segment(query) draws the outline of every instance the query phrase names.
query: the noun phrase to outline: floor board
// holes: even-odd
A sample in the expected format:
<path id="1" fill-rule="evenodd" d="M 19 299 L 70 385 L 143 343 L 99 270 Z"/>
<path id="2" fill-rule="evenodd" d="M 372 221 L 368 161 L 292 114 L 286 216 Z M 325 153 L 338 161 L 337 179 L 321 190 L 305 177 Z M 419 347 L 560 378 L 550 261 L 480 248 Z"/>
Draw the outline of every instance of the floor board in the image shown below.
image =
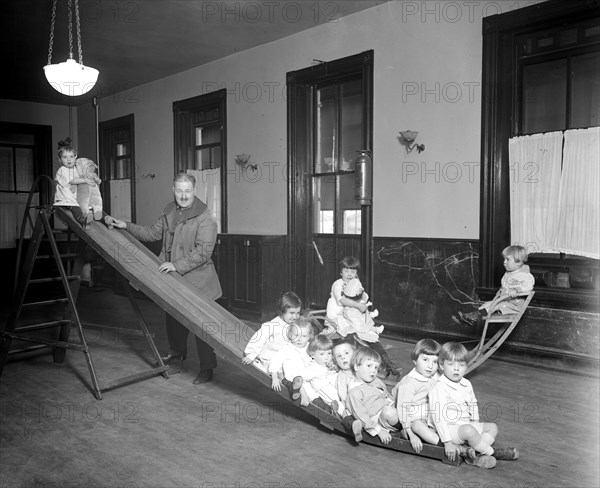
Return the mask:
<path id="1" fill-rule="evenodd" d="M 8 363 L 0 380 L 0 487 L 171 487 L 234 488 L 253 487 L 401 487 L 405 488 L 482 487 L 538 488 L 545 487 L 599 487 L 599 379 L 491 359 L 470 375 L 485 419 L 496 422 L 500 430 L 496 445 L 519 447 L 522 457 L 516 462 L 499 462 L 493 471 L 466 466 L 452 467 L 437 461 L 366 445 L 355 446 L 348 438 L 326 430 L 297 408 L 285 402 L 232 363 L 221 359 L 213 382 L 199 386 L 191 385 L 198 365 L 193 353 L 186 362 L 187 370 L 164 379 L 160 376 L 104 393 L 102 400 L 94 400 L 83 354 L 69 350 L 65 364 L 54 364 L 49 354 Z M 147 369 L 151 356 L 143 337 L 101 329 L 85 328 L 100 382 Z M 78 306 L 84 322 L 135 328 L 135 318 L 126 298 L 104 290 L 82 289 Z M 150 302 L 139 301 L 160 350 L 165 351 L 164 313 Z M 411 344 L 386 341 L 390 355 L 409 371 Z"/>

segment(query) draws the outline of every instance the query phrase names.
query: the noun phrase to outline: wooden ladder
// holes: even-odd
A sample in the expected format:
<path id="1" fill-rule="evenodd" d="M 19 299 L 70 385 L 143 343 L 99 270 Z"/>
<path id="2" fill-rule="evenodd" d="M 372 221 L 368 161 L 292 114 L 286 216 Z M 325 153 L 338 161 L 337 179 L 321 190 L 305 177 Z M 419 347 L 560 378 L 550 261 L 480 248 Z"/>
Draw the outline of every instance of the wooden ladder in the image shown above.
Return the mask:
<path id="1" fill-rule="evenodd" d="M 51 206 L 32 207 L 29 200 L 23 222 L 24 227 L 32 209 L 38 209 L 38 214 L 26 254 L 21 263 L 22 246 L 24 233 L 22 227 L 17 262 L 13 307 L 4 329 L 0 333 L 0 376 L 10 354 L 27 352 L 49 346 L 53 348 L 53 358 L 55 363 L 63 363 L 67 348 L 83 352 L 90 375 L 92 392 L 99 401 L 102 397 L 102 392 L 161 374 L 168 379 L 168 366 L 164 365 L 129 285 L 125 288 L 138 320 L 139 332 L 145 337 L 158 366 L 142 372 L 130 375 L 112 381 L 103 386 L 99 384 L 76 304 L 80 286 L 86 245 L 82 240 L 77 241 L 78 251 L 74 254 L 70 248 L 61 254 L 55 236 L 56 230 L 52 228 L 50 220 L 53 210 Z M 29 297 L 30 285 L 47 285 L 61 282 L 64 296 L 43 300 L 25 301 Z M 60 276 L 32 278 L 34 267 L 41 262 L 53 258 Z M 32 336 L 28 333 L 51 328 L 58 328 L 58 339 Z M 36 318 L 23 323 L 23 314 L 29 310 L 40 312 L 44 319 Z M 27 348 L 10 350 L 13 339 L 36 344 Z M 61 318 L 46 319 L 51 312 L 57 315 L 56 305 L 64 305 Z M 42 241 L 48 241 L 52 254 L 41 254 Z M 79 342 L 70 342 L 71 327 L 75 327 Z M 68 271 L 66 271 L 63 259 L 67 262 Z M 38 185 L 36 181 L 32 190 Z"/>

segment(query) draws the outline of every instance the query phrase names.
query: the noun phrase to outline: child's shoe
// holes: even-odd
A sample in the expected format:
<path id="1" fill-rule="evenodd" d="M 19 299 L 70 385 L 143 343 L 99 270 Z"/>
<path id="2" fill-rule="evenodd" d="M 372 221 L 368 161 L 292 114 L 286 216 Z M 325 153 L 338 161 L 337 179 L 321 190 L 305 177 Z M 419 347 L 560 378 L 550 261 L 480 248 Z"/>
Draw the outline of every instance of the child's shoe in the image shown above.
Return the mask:
<path id="1" fill-rule="evenodd" d="M 476 459 L 477 455 L 476 451 L 471 447 L 467 445 L 463 444 L 462 444 L 458 446 L 459 450 L 459 455 L 465 459 L 469 459 L 473 460 Z"/>
<path id="2" fill-rule="evenodd" d="M 362 431 L 362 421 L 358 420 L 354 420 L 352 424 L 352 430 L 356 442 L 359 443 L 363 440 Z"/>
<path id="3" fill-rule="evenodd" d="M 331 414 L 335 417 L 339 419 L 342 419 L 341 414 L 340 416 L 339 409 L 340 409 L 339 402 L 335 400 L 333 400 L 329 406 Z"/>
<path id="4" fill-rule="evenodd" d="M 496 460 L 493 456 L 485 455 L 480 455 L 475 457 L 475 459 L 465 458 L 464 460 L 466 464 L 472 465 L 483 468 L 488 469 L 493 469 L 496 465 Z"/>
<path id="5" fill-rule="evenodd" d="M 102 211 L 100 210 L 96 210 L 93 212 L 93 216 L 94 220 L 98 221 L 102 219 Z"/>
<path id="6" fill-rule="evenodd" d="M 303 378 L 300 376 L 295 376 L 292 382 L 291 397 L 292 400 L 299 400 L 301 396 L 300 391 L 301 388 L 303 384 Z"/>
<path id="7" fill-rule="evenodd" d="M 92 213 L 88 213 L 85 217 L 85 221 L 84 225 L 83 225 L 85 229 L 89 229 L 90 227 L 91 222 L 92 222 L 94 217 Z"/>
<path id="8" fill-rule="evenodd" d="M 517 448 L 513 447 L 509 447 L 505 448 L 494 448 L 494 453 L 491 455 L 497 460 L 517 460 L 519 457 L 519 453 Z"/>
<path id="9" fill-rule="evenodd" d="M 459 310 L 458 314 L 460 321 L 465 324 L 471 326 L 475 326 L 483 324 L 484 320 L 479 312 L 472 312 L 466 313 L 466 314 L 460 311 Z"/>

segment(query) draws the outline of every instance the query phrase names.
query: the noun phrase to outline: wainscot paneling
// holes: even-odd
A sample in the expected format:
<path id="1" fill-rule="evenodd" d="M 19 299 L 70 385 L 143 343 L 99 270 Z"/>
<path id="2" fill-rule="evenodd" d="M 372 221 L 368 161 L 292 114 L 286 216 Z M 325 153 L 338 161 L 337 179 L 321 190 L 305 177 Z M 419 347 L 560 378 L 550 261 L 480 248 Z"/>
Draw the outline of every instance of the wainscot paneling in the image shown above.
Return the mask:
<path id="1" fill-rule="evenodd" d="M 479 300 L 477 295 L 479 260 L 478 241 L 434 239 L 375 238 L 373 247 L 374 289 L 370 291 L 374 305 L 380 312 L 379 321 L 387 326 L 384 334 L 402 339 L 411 340 L 429 337 L 442 341 L 456 340 L 471 348 L 481 332 L 480 328 L 473 328 L 457 323 L 454 319 L 459 311 L 467 312 L 474 311 Z M 599 315 L 587 312 L 546 308 L 531 306 L 511 336 L 498 352 L 499 356 L 524 355 L 558 361 L 575 361 L 585 365 L 588 370 L 597 370 L 599 357 Z"/>

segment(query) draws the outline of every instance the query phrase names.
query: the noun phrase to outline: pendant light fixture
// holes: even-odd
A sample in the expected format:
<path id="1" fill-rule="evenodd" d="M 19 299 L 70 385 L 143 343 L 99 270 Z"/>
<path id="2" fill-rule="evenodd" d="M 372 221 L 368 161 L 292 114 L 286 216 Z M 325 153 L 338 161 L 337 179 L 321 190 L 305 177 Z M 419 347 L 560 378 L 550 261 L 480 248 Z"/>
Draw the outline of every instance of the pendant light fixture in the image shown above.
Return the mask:
<path id="1" fill-rule="evenodd" d="M 56 64 L 52 64 L 52 54 L 57 3 L 57 0 L 53 0 L 48 57 L 48 64 L 43 68 L 47 81 L 52 87 L 63 95 L 72 96 L 79 96 L 84 94 L 93 88 L 97 80 L 99 72 L 93 68 L 84 66 L 83 61 L 78 0 L 67 0 L 68 6 L 69 59 L 64 62 Z M 73 38 L 72 5 L 74 2 L 78 51 L 79 61 L 73 60 Z"/>

